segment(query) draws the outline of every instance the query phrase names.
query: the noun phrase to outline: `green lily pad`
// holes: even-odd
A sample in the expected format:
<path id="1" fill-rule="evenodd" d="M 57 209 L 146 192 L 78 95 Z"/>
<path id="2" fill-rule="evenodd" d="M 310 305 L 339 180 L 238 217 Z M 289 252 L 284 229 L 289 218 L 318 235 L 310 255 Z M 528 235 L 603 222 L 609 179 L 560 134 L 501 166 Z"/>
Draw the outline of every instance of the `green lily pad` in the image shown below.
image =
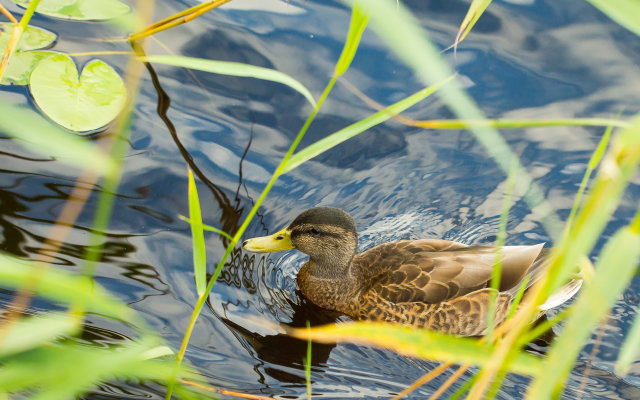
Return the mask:
<path id="1" fill-rule="evenodd" d="M 126 97 L 126 90 L 122 79 L 112 67 L 100 60 L 92 60 L 84 68 L 79 79 L 77 69 L 73 61 L 68 55 L 58 54 L 40 62 L 32 72 L 29 84 L 31 93 L 41 111 L 54 121 L 67 129 L 78 132 L 92 131 L 103 127 L 116 118 L 125 105 Z"/>
<path id="2" fill-rule="evenodd" d="M 41 0 L 36 9 L 37 12 L 48 16 L 65 19 L 82 20 L 104 20 L 120 16 L 129 12 L 130 8 L 125 4 L 117 0 Z M 12 0 L 17 4 L 26 8 L 29 4 L 31 0 Z"/>
<path id="3" fill-rule="evenodd" d="M 28 26 L 22 34 L 20 41 L 18 42 L 17 51 L 22 51 L 40 49 L 48 47 L 50 45 L 56 40 L 57 36 L 53 33 L 44 29 L 35 27 Z M 0 51 L 4 52 L 6 48 L 13 31 L 14 24 L 10 23 L 0 23 Z"/>
<path id="4" fill-rule="evenodd" d="M 7 85 L 11 84 L 18 85 L 24 85 L 28 84 L 30 75 L 33 69 L 37 66 L 39 62 L 46 58 L 47 58 L 60 53 L 49 51 L 28 51 L 26 52 L 18 52 L 12 55 L 3 75 L 0 81 L 0 85 Z"/>

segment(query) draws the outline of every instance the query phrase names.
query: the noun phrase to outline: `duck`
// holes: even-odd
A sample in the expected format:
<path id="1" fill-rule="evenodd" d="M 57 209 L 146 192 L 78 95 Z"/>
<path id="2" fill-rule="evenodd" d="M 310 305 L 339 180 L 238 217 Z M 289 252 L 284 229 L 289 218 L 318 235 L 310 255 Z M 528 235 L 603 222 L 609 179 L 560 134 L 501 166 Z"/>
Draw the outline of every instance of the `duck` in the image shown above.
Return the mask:
<path id="1" fill-rule="evenodd" d="M 548 249 L 543 249 L 544 243 L 532 245 L 503 246 L 498 250 L 502 257 L 500 283 L 497 290 L 491 288 L 492 273 L 497 261 L 498 247 L 469 245 L 453 241 L 436 239 L 400 240 L 377 245 L 357 255 L 358 237 L 355 221 L 347 212 L 337 208 L 321 206 L 309 209 L 301 213 L 288 226 L 269 236 L 251 238 L 243 242 L 243 248 L 248 252 L 263 253 L 295 249 L 309 256 L 298 272 L 296 280 L 301 293 L 313 303 L 323 308 L 344 314 L 356 320 L 383 321 L 418 327 L 458 336 L 483 336 L 488 330 L 489 297 L 495 292 L 495 305 L 494 328 L 505 322 L 518 291 L 524 286 L 525 293 L 541 276 L 547 264 Z M 569 300 L 580 288 L 583 280 L 576 278 L 569 282 L 555 293 L 539 308 L 540 314 Z"/>

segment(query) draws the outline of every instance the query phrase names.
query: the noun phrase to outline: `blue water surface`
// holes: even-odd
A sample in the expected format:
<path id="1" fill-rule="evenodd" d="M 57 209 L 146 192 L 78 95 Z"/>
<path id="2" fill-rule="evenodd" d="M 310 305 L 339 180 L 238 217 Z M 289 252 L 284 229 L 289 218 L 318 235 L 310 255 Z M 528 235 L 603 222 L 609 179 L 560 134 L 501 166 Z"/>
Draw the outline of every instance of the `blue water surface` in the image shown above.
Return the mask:
<path id="1" fill-rule="evenodd" d="M 177 215 L 187 215 L 187 167 L 196 174 L 205 223 L 235 233 L 312 109 L 299 93 L 276 83 L 152 65 L 143 77 L 122 179 L 105 243 L 105 255 L 97 268 L 97 281 L 140 313 L 175 350 L 179 347 L 197 297 L 193 278 L 190 229 Z M 389 240 L 435 237 L 472 244 L 489 244 L 495 242 L 507 176 L 468 131 L 424 130 L 389 121 L 324 153 L 279 179 L 245 234 L 245 238 L 275 232 L 306 208 L 324 204 L 348 210 L 358 224 L 361 250 Z M 582 0 L 495 0 L 456 52 L 443 52 L 482 111 L 490 118 L 556 118 L 629 116 L 640 110 L 640 40 Z M 311 305 L 298 293 L 294 277 L 305 257 L 295 252 L 265 255 L 249 254 L 237 248 L 226 265 L 197 324 L 186 355 L 209 385 L 241 392 L 284 398 L 306 398 L 304 363 L 306 344 L 282 335 L 276 324 L 298 326 L 347 320 Z M 247 63 L 282 71 L 303 83 L 317 99 L 331 77 L 349 25 L 350 10 L 339 1 L 235 0 L 189 23 L 156 35 L 147 54 L 164 54 L 167 48 L 179 55 Z M 2 137 L 0 156 L 0 250 L 24 257 L 35 256 L 73 187 L 78 171 L 30 153 L 16 143 Z M 314 396 L 325 399 L 388 399 L 437 365 L 364 345 L 313 345 L 311 378 Z M 301 148 L 375 112 L 349 88 L 350 84 L 381 105 L 396 102 L 424 86 L 370 30 L 366 32 L 350 70 L 341 78 L 302 141 Z M 560 218 L 566 218 L 590 156 L 604 132 L 603 128 L 555 127 L 502 131 L 503 136 Z M 597 331 L 580 354 L 563 396 L 568 399 L 589 398 L 640 398 L 640 360 L 635 362 L 628 377 L 617 376 L 612 368 L 639 304 L 640 280 L 634 279 L 598 335 Z M 451 46 L 469 2 L 447 0 L 403 0 L 441 50 Z M 123 43 L 86 42 L 85 37 L 108 38 L 116 33 L 109 25 L 92 22 L 64 22 L 36 15 L 32 23 L 60 34 L 55 51 L 129 50 Z M 514 197 L 507 227 L 507 244 L 553 243 L 552 237 L 521 197 Z M 73 271 L 82 262 L 97 196 L 94 192 L 56 259 L 62 267 Z M 151 384 L 122 383 L 99 386 L 85 397 L 93 399 L 164 398 L 164 388 Z M 595 249 L 593 259 L 607 239 L 634 216 L 640 196 L 640 180 L 636 175 Z M 132 334 L 126 328 L 90 317 L 87 339 L 95 343 L 115 343 Z M 452 114 L 435 95 L 407 111 L 404 116 L 416 119 L 452 118 Z M 497 398 L 521 398 L 529 382 L 527 378 L 509 375 Z M 228 242 L 211 233 L 207 237 L 209 269 L 212 273 Z M 198 3 L 195 1 L 157 1 L 155 20 L 165 17 Z M 0 97 L 34 107 L 26 87 L 2 87 Z M 426 399 L 453 373 L 452 369 L 406 398 Z M 105 56 L 122 74 L 126 57 Z M 33 312 L 51 309 L 56 306 L 34 301 Z M 0 305 L 11 301 L 10 291 L 0 290 Z M 532 344 L 531 351 L 545 352 L 545 344 Z M 75 59 L 80 66 L 91 58 L 80 56 Z M 445 393 L 451 396 L 459 383 Z"/>

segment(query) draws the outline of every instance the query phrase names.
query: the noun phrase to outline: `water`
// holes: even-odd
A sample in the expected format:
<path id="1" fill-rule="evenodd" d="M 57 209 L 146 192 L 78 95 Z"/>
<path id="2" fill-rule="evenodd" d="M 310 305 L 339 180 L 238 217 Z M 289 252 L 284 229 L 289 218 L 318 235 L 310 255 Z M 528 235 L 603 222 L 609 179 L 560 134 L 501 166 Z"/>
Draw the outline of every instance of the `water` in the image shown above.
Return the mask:
<path id="1" fill-rule="evenodd" d="M 154 66 L 157 82 L 148 74 L 143 78 L 124 174 L 106 240 L 106 256 L 97 269 L 97 281 L 137 310 L 174 349 L 178 349 L 196 299 L 189 228 L 176 215 L 187 214 L 187 164 L 197 176 L 205 223 L 234 232 L 259 194 L 311 109 L 302 96 L 278 84 Z M 506 177 L 470 134 L 460 131 L 425 131 L 390 121 L 314 159 L 279 180 L 244 236 L 251 237 L 280 229 L 305 208 L 327 204 L 350 211 L 359 226 L 361 250 L 388 240 L 437 237 L 478 245 L 495 241 Z M 513 1 L 495 1 L 453 58 L 451 51 L 444 55 L 455 64 L 471 95 L 489 117 L 545 118 L 632 115 L 640 108 L 640 71 L 637 66 L 640 41 L 582 1 Z M 295 275 L 303 257 L 293 252 L 263 256 L 236 251 L 225 267 L 198 322 L 186 356 L 210 385 L 230 390 L 286 398 L 305 398 L 303 359 L 307 344 L 288 338 L 263 321 L 299 326 L 347 320 L 308 304 L 296 290 Z M 235 0 L 227 6 L 156 37 L 178 54 L 248 63 L 279 70 L 303 82 L 317 97 L 330 78 L 348 27 L 349 13 L 340 2 L 283 2 L 275 0 Z M 0 249 L 19 256 L 35 256 L 72 187 L 77 171 L 31 154 L 10 140 L 2 140 L 0 187 Z M 314 395 L 328 399 L 360 398 L 387 399 L 438 364 L 368 347 L 341 344 L 313 346 L 312 377 Z M 604 129 L 574 127 L 505 131 L 504 136 L 561 217 L 566 217 L 589 157 Z M 566 398 L 636 398 L 640 396 L 640 362 L 636 362 L 627 378 L 614 375 L 613 363 L 639 303 L 640 281 L 636 278 L 617 304 L 593 356 L 596 335 L 582 351 L 564 394 Z M 378 102 L 389 105 L 423 86 L 381 43 L 368 31 L 345 79 Z M 302 147 L 370 114 L 372 110 L 339 82 L 302 143 Z M 457 1 L 405 1 L 442 49 L 450 45 L 469 3 Z M 88 36 L 102 38 L 114 35 L 108 26 L 94 23 L 63 22 L 37 16 L 33 23 L 61 34 L 57 51 L 128 50 L 123 44 L 87 43 L 77 38 Z M 550 243 L 549 236 L 521 199 L 515 197 L 508 226 L 508 244 Z M 57 259 L 62 266 L 73 271 L 81 261 L 93 215 L 87 210 L 79 218 Z M 164 388 L 148 383 L 103 384 L 86 396 L 92 399 L 131 398 L 163 398 Z M 91 318 L 85 340 L 101 345 L 116 343 L 133 334 L 122 326 Z M 633 216 L 640 194 L 640 180 L 636 177 L 596 248 Z M 445 118 L 452 116 L 435 96 L 405 113 L 414 119 Z M 520 398 L 529 380 L 511 375 L 497 398 Z M 206 237 L 211 270 L 224 251 L 226 241 L 212 234 Z M 157 6 L 157 20 L 195 3 L 162 1 Z M 0 96 L 16 102 L 31 102 L 25 88 L 3 87 Z M 426 398 L 451 375 L 451 371 L 413 393 L 409 398 Z M 122 72 L 126 59 L 110 55 L 107 59 Z M 37 300 L 30 311 L 44 311 L 54 306 Z M 10 303 L 10 291 L 0 291 L 0 305 Z M 170 108 L 161 117 L 157 111 L 158 98 Z M 164 53 L 162 47 L 152 43 L 149 54 Z M 88 209 L 96 205 L 93 193 Z"/>

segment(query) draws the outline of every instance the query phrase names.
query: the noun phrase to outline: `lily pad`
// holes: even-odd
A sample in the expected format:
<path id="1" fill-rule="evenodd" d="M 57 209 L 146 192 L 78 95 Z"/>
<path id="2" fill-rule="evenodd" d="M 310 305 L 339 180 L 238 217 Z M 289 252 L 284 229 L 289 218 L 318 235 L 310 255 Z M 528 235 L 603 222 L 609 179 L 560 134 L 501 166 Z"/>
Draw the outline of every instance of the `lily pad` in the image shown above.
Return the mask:
<path id="1" fill-rule="evenodd" d="M 47 58 L 60 53 L 49 51 L 28 51 L 26 52 L 18 52 L 12 55 L 3 75 L 0 81 L 0 85 L 7 85 L 11 84 L 18 85 L 25 85 L 29 83 L 29 77 L 33 69 L 37 66 L 39 62 L 46 58 Z"/>
<path id="2" fill-rule="evenodd" d="M 82 20 L 104 20 L 120 16 L 129 12 L 130 8 L 125 4 L 117 0 L 41 0 L 36 9 L 37 12 L 48 16 L 65 19 Z M 26 8 L 29 4 L 31 0 L 12 0 L 17 4 Z"/>
<path id="3" fill-rule="evenodd" d="M 92 60 L 84 67 L 79 79 L 77 69 L 73 61 L 68 55 L 59 54 L 41 61 L 32 73 L 29 84 L 31 93 L 42 112 L 57 123 L 66 128 L 78 132 L 92 131 L 103 127 L 116 118 L 125 105 L 126 97 L 126 90 L 122 79 L 112 67 L 100 60 Z"/>
<path id="4" fill-rule="evenodd" d="M 51 45 L 57 38 L 56 34 L 41 28 L 28 26 L 23 33 L 16 49 L 18 51 L 32 50 L 45 48 Z M 10 23 L 0 23 L 0 51 L 4 52 L 6 48 L 13 31 L 14 24 Z"/>

